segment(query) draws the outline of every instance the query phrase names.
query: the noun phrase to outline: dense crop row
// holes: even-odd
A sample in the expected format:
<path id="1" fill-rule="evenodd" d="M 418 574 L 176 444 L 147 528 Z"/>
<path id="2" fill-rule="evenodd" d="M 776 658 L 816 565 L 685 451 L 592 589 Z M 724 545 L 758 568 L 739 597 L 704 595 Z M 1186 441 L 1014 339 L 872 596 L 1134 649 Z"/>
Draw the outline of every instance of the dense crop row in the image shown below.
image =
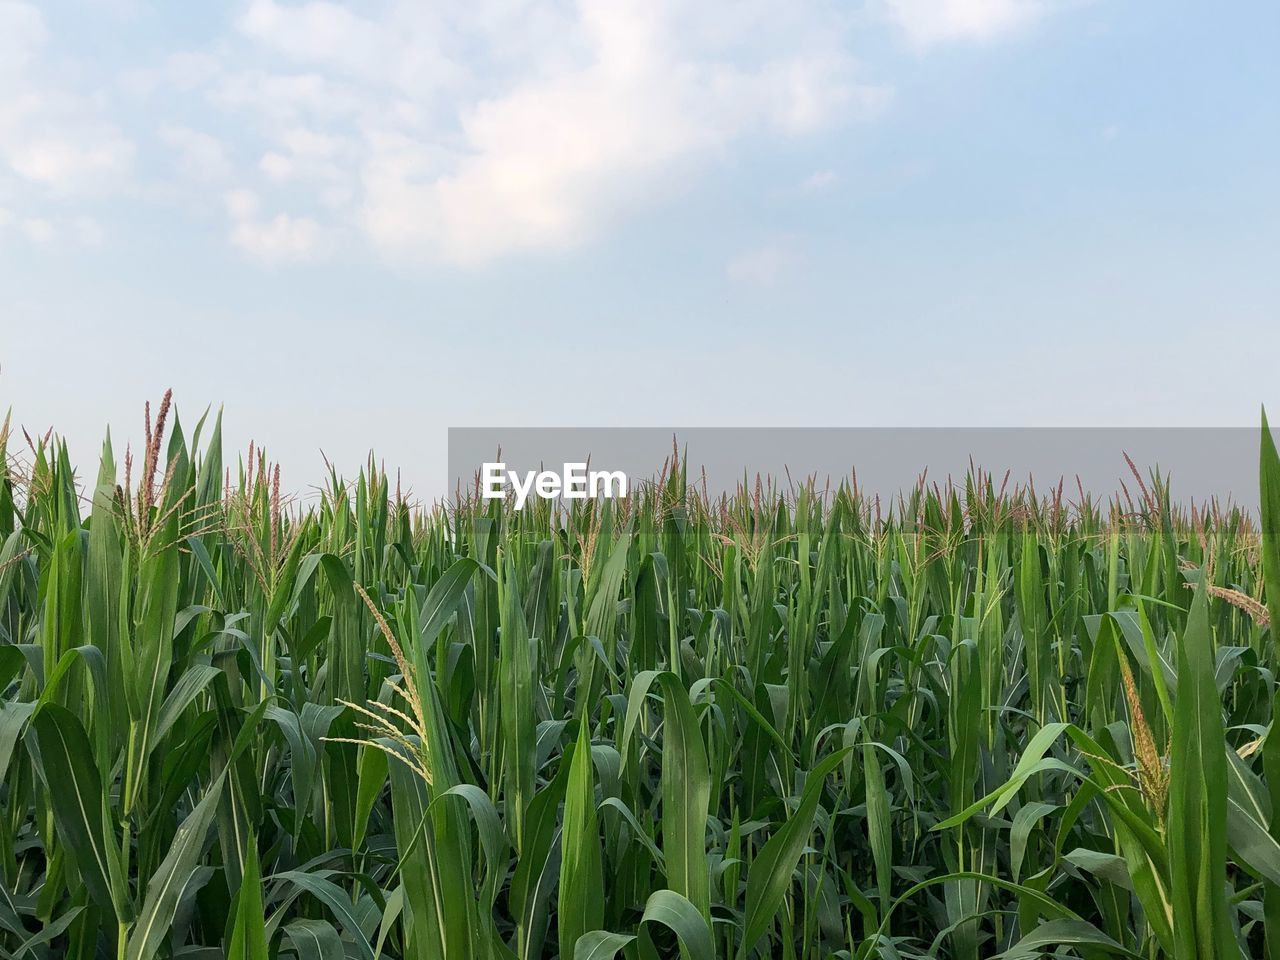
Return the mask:
<path id="1" fill-rule="evenodd" d="M 688 493 L 680 464 L 627 501 L 553 515 L 547 504 L 414 512 L 371 466 L 350 486 L 335 478 L 313 509 L 282 504 L 278 472 L 257 453 L 225 471 L 216 422 L 190 440 L 162 409 L 141 453 L 119 465 L 108 443 L 98 473 L 80 486 L 60 445 L 9 438 L 0 502 L 0 953 L 25 957 L 535 958 L 989 956 L 999 953 L 1197 958 L 1264 954 L 1267 914 L 1280 914 L 1280 741 L 1268 744 L 1278 663 L 1268 615 L 1280 606 L 1276 543 L 1238 512 L 1180 513 L 1154 478 L 1127 504 L 1092 505 L 1004 490 L 977 474 L 961 490 L 920 489 L 885 512 L 850 491 L 758 490 L 712 505 Z M 1264 525 L 1280 523 L 1280 465 L 1263 431 Z"/>

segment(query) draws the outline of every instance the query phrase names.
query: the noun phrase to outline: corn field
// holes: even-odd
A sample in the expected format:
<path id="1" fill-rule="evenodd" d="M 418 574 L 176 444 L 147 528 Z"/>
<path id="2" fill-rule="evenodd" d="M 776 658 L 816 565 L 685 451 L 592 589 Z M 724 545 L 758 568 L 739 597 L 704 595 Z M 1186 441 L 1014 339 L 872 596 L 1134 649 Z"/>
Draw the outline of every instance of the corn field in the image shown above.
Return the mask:
<path id="1" fill-rule="evenodd" d="M 721 501 L 696 494 L 678 457 L 626 500 L 556 504 L 463 500 L 447 508 L 415 509 L 372 461 L 352 483 L 332 472 L 320 497 L 303 506 L 282 496 L 279 469 L 257 450 L 224 463 L 219 420 L 210 416 L 186 434 L 165 398 L 136 457 L 104 444 L 97 470 L 79 476 L 59 441 L 4 429 L 0 498 L 0 955 L 19 958 L 535 959 L 984 957 L 1280 958 L 1280 737 L 1270 737 L 1280 653 L 1269 625 L 1280 610 L 1280 463 L 1264 421 L 1260 444 L 1261 518 L 1230 508 L 1183 508 L 1157 473 L 1132 477 L 1133 498 L 1101 503 L 1010 488 L 977 470 L 957 486 L 922 485 L 883 508 L 852 487 L 758 486 Z"/>

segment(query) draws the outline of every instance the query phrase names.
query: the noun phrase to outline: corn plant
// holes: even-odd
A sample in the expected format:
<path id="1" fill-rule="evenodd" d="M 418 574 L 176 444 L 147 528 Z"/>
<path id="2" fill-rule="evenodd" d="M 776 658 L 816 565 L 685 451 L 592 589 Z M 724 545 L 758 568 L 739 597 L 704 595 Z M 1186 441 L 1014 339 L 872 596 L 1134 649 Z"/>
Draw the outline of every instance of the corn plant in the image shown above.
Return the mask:
<path id="1" fill-rule="evenodd" d="M 854 488 L 758 484 L 717 500 L 696 491 L 678 454 L 625 501 L 460 501 L 426 509 L 414 506 L 373 460 L 350 482 L 331 470 L 321 496 L 305 505 L 284 495 L 279 467 L 257 448 L 224 463 L 219 417 L 203 417 L 187 435 L 167 394 L 146 425 L 138 457 L 106 441 L 91 483 L 76 473 L 59 439 L 0 431 L 0 954 L 17 958 L 355 958 L 649 960 L 1096 956 L 1280 959 L 1280 737 L 1272 737 L 1279 653 L 1271 627 L 1280 611 L 1280 461 L 1264 419 L 1260 449 L 1261 515 L 1215 504 L 1183 508 L 1160 473 L 1134 473 L 1134 493 L 1107 503 L 1003 485 L 976 469 L 959 485 L 920 485 L 886 506 Z"/>

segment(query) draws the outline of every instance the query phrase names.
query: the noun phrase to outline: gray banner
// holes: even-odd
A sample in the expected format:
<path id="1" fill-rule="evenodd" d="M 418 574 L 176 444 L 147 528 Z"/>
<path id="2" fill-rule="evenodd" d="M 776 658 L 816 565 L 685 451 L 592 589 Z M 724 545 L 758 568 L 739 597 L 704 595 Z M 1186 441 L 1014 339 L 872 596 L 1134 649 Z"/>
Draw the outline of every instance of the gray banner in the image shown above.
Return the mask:
<path id="1" fill-rule="evenodd" d="M 998 487 L 1008 475 L 1009 490 L 1034 484 L 1036 492 L 1045 495 L 1062 483 L 1064 501 L 1078 501 L 1081 489 L 1096 500 L 1107 500 L 1126 489 L 1135 500 L 1141 496 L 1126 454 L 1149 485 L 1153 468 L 1171 480 L 1173 500 L 1180 504 L 1233 503 L 1257 513 L 1259 431 L 1246 428 L 535 428 L 489 427 L 449 429 L 447 489 L 450 497 L 481 489 L 484 465 L 500 462 L 537 496 L 529 471 L 563 474 L 565 464 L 589 463 L 591 471 L 624 471 L 632 486 L 657 476 L 676 447 L 688 465 L 688 480 L 714 497 L 767 477 L 784 489 L 812 477 L 820 489 L 855 479 L 862 493 L 887 499 L 914 487 L 922 477 L 944 486 L 949 478 L 960 486 L 973 465 L 992 476 Z"/>

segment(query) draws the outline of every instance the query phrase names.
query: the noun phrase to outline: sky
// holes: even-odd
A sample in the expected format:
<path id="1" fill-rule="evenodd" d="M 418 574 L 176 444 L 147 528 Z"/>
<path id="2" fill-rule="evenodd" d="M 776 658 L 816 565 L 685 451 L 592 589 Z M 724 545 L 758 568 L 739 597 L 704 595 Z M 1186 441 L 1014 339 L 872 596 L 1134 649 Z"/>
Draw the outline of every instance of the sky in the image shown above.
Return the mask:
<path id="1" fill-rule="evenodd" d="M 1280 351 L 1280 4 L 1097 0 L 748 0 L 689 3 L 644 0 L 305 3 L 266 0 L 177 4 L 128 0 L 0 0 L 0 407 L 32 432 L 56 428 L 88 473 L 108 423 L 121 446 L 141 435 L 142 404 L 171 386 L 184 424 L 222 405 L 229 460 L 252 439 L 284 464 L 285 482 L 300 489 L 323 478 L 323 455 L 352 473 L 370 451 L 429 493 L 443 471 L 448 426 L 1252 425 L 1263 402 L 1280 410 L 1275 361 Z"/>

